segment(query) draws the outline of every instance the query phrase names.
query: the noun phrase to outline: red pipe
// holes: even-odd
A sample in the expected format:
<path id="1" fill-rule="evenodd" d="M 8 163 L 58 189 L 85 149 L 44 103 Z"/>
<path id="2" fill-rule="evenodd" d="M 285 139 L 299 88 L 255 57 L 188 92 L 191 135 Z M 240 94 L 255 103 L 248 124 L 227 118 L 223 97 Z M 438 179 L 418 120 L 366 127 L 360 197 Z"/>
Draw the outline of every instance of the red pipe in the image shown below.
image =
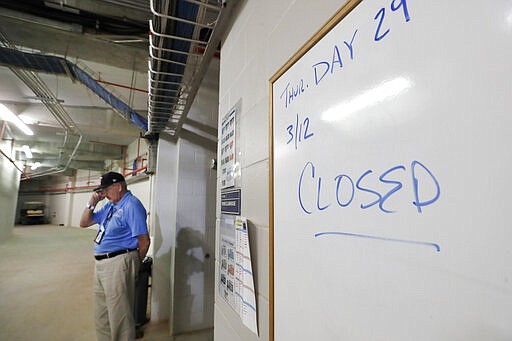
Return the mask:
<path id="1" fill-rule="evenodd" d="M 47 192 L 57 192 L 73 190 L 80 189 L 93 189 L 97 187 L 96 185 L 94 186 L 88 185 L 90 186 L 79 186 L 60 188 L 52 188 L 42 189 L 42 191 Z"/>
<path id="2" fill-rule="evenodd" d="M 108 85 L 115 86 L 131 90 L 140 91 L 138 92 L 148 93 L 148 91 L 146 90 L 136 88 L 123 85 L 97 79 L 96 81 L 99 83 L 103 83 Z"/>
<path id="3" fill-rule="evenodd" d="M 143 167 L 137 169 L 131 172 L 127 173 L 124 175 L 125 177 L 139 172 L 143 170 L 147 169 L 147 166 L 143 166 Z"/>
<path id="4" fill-rule="evenodd" d="M 93 140 L 91 140 L 88 142 L 96 144 L 105 145 L 120 147 L 125 147 L 125 145 L 110 143 Z"/>
<path id="5" fill-rule="evenodd" d="M 71 190 L 84 189 L 93 189 L 97 187 L 97 185 L 89 185 L 87 186 L 77 186 L 61 188 L 51 188 L 43 189 L 40 191 L 49 192 L 63 192 Z M 147 169 L 147 165 L 134 171 L 124 174 L 124 178 L 134 173 L 140 172 L 141 171 Z"/>

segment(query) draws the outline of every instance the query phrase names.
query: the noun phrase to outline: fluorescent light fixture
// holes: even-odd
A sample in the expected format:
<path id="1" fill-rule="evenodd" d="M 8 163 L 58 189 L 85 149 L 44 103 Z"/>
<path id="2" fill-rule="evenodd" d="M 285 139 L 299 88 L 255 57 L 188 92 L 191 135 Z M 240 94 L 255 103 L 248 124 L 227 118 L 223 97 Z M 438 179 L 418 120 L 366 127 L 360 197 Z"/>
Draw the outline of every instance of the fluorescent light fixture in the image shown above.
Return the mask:
<path id="1" fill-rule="evenodd" d="M 21 121 L 27 125 L 31 125 L 36 124 L 39 122 L 35 120 L 28 116 L 24 114 L 19 114 L 18 117 Z"/>
<path id="2" fill-rule="evenodd" d="M 112 42 L 117 43 L 134 43 L 147 42 L 147 40 L 143 39 L 122 39 L 118 40 L 112 40 Z"/>
<path id="3" fill-rule="evenodd" d="M 24 134 L 29 135 L 34 135 L 33 131 L 24 123 L 20 120 L 20 118 L 13 113 L 4 105 L 0 103 L 0 118 L 6 121 L 8 121 L 14 123 Z"/>
<path id="4" fill-rule="evenodd" d="M 25 153 L 26 157 L 30 159 L 34 157 L 33 156 L 30 148 L 28 145 L 23 145 L 22 147 L 22 151 Z"/>
<path id="5" fill-rule="evenodd" d="M 41 163 L 40 162 L 36 162 L 31 165 L 31 170 L 35 170 L 41 166 Z"/>
<path id="6" fill-rule="evenodd" d="M 335 121 L 344 120 L 354 113 L 383 101 L 399 94 L 403 91 L 412 86 L 412 83 L 407 79 L 403 77 L 399 77 L 392 80 L 384 82 L 374 88 L 365 91 L 347 102 L 342 103 L 329 109 L 322 114 L 322 119 L 326 121 Z"/>
<path id="7" fill-rule="evenodd" d="M 507 23 L 510 25 L 512 25 L 512 10 L 510 10 L 506 18 Z"/>

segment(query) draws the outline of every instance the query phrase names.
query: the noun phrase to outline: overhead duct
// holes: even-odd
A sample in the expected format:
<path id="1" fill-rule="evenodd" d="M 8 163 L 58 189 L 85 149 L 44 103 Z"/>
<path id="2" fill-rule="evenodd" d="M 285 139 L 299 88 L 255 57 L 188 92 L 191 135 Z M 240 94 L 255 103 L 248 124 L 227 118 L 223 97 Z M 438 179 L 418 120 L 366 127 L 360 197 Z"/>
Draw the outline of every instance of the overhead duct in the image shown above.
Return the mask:
<path id="1" fill-rule="evenodd" d="M 140 115 L 91 77 L 86 71 L 62 57 L 23 52 L 8 48 L 0 48 L 0 64 L 12 67 L 29 69 L 34 71 L 66 75 L 81 82 L 104 100 L 127 119 L 132 122 L 147 135 L 155 136 L 162 132 L 177 136 L 186 119 L 188 113 L 212 58 L 216 53 L 230 16 L 237 0 L 191 0 L 161 1 L 149 0 L 153 18 L 150 22 L 148 80 L 148 119 Z"/>
<path id="2" fill-rule="evenodd" d="M 39 72 L 66 75 L 73 79 L 77 79 L 95 93 L 107 103 L 120 113 L 128 120 L 132 122 L 144 132 L 147 132 L 147 120 L 132 109 L 125 103 L 103 87 L 86 72 L 76 65 L 61 57 L 34 53 L 28 53 L 5 47 L 0 47 L 0 64 L 13 68 L 26 69 Z"/>

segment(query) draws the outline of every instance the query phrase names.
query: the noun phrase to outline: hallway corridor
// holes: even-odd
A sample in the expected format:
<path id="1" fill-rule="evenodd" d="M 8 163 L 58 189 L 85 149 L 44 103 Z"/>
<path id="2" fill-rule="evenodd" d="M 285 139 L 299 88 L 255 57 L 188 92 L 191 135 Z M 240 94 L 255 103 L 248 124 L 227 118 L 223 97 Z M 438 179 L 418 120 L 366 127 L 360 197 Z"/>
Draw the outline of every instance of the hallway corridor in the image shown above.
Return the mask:
<path id="1" fill-rule="evenodd" d="M 40 225 L 38 226 L 18 226 L 13 230 L 12 237 L 5 241 L 0 241 L 0 340 L 15 340 L 90 341 L 95 340 L 93 317 L 92 282 L 94 261 L 92 255 L 92 241 L 97 231 L 91 229 L 67 228 L 50 225 Z M 166 331 L 167 323 L 152 326 L 150 322 L 145 329 L 145 337 L 139 340 L 171 340 Z"/>

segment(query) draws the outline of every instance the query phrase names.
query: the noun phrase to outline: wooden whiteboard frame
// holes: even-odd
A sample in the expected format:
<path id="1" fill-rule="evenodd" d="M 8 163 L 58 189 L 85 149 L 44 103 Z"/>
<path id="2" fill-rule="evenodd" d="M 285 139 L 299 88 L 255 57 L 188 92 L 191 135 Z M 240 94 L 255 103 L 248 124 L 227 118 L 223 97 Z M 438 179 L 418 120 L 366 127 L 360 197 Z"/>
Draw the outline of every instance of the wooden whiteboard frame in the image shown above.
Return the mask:
<path id="1" fill-rule="evenodd" d="M 273 84 L 298 61 L 318 42 L 347 16 L 356 6 L 360 4 L 363 0 L 349 0 L 296 52 L 269 80 L 269 150 L 270 154 L 269 175 L 269 297 L 269 340 L 274 341 L 274 322 L 275 318 L 274 313 L 274 242 L 274 152 L 274 139 L 273 130 L 274 126 L 273 103 Z"/>

